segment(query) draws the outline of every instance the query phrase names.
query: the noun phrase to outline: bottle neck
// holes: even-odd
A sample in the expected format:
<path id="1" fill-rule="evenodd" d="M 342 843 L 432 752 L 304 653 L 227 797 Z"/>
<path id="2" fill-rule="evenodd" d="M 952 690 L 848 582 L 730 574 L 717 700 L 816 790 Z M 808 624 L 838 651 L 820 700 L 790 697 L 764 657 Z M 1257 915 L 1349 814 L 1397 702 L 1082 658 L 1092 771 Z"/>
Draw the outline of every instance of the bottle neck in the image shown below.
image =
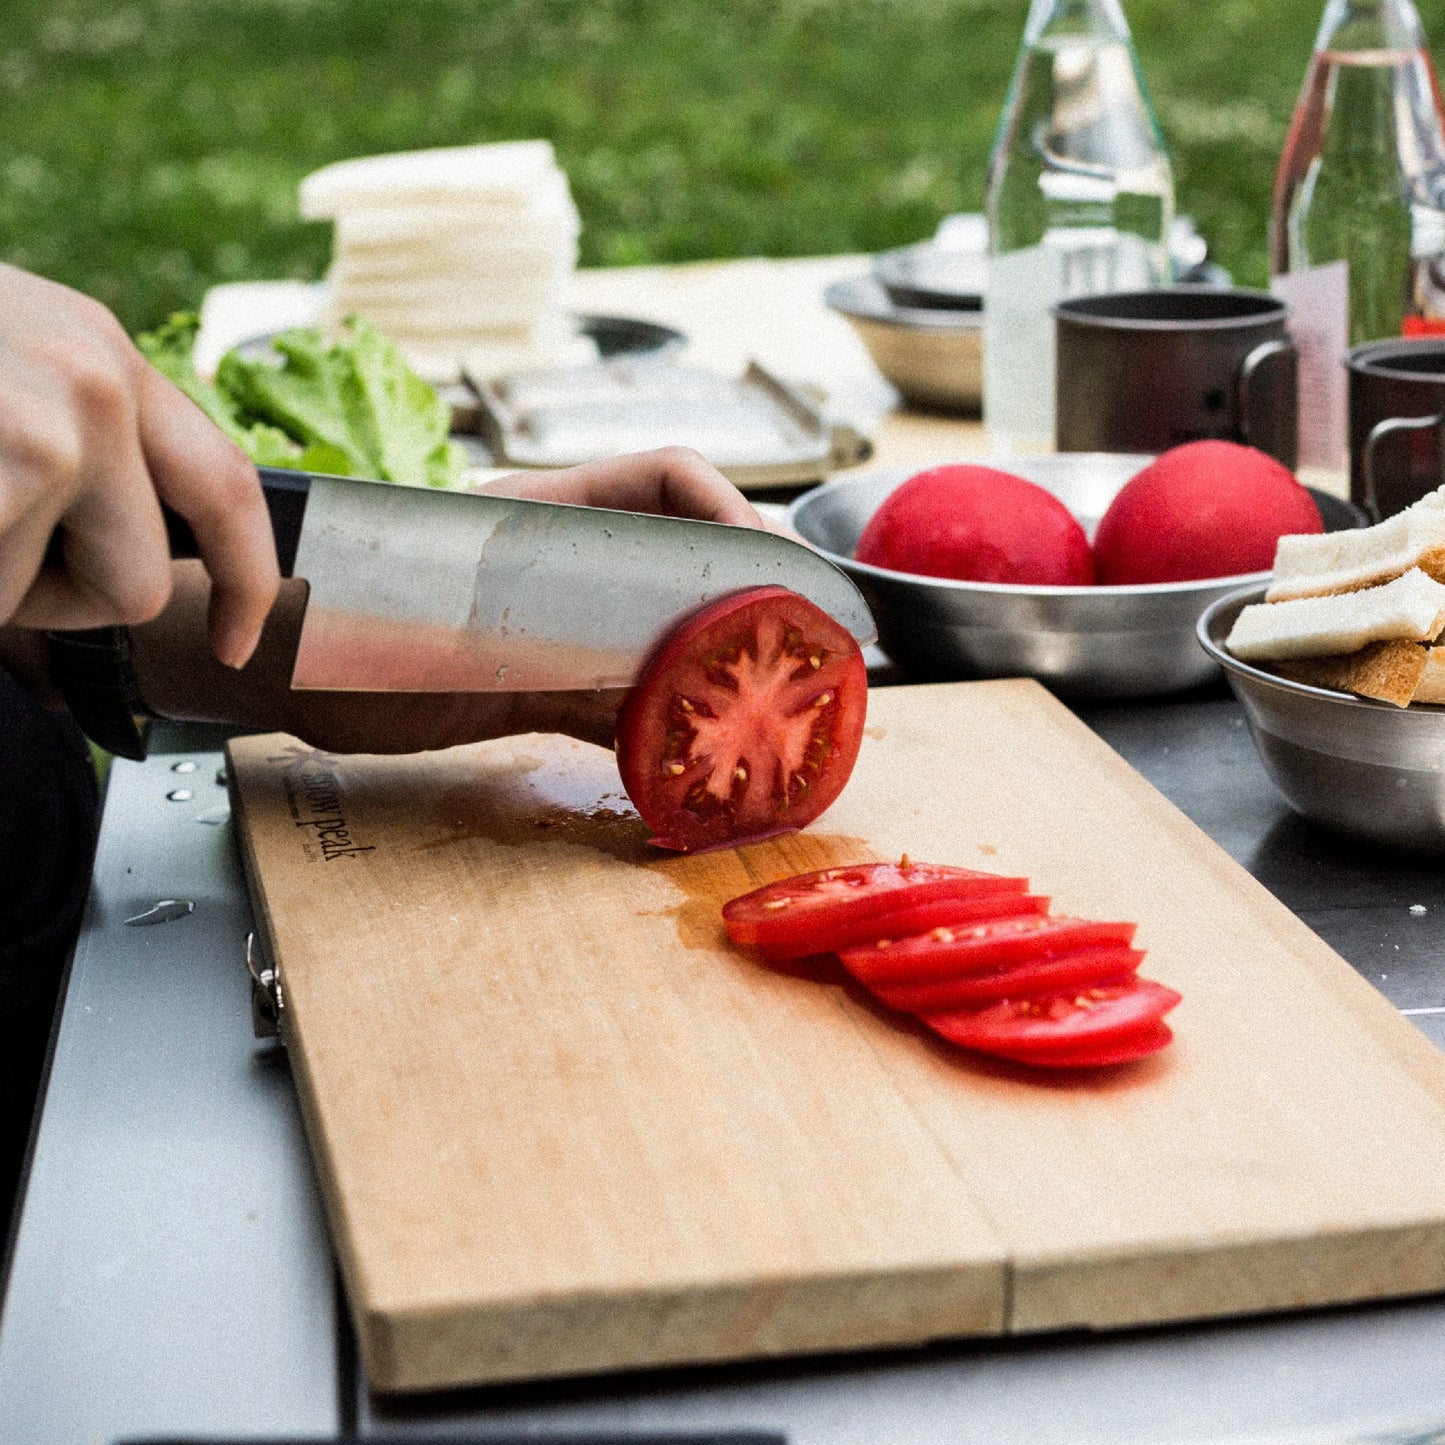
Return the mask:
<path id="1" fill-rule="evenodd" d="M 1341 52 L 1418 50 L 1424 47 L 1423 28 L 1412 0 L 1328 0 L 1315 44 L 1316 51 Z"/>
<path id="2" fill-rule="evenodd" d="M 1024 35 L 1024 46 L 1032 46 L 1046 39 L 1073 36 L 1125 42 L 1130 41 L 1130 31 L 1119 0 L 1032 0 Z"/>

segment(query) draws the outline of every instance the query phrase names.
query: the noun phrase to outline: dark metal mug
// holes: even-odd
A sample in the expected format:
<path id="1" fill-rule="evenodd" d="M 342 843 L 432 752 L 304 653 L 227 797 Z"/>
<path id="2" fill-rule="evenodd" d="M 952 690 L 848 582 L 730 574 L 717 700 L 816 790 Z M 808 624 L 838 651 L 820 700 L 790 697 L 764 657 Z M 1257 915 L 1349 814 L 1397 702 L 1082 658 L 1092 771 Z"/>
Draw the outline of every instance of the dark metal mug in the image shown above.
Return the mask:
<path id="1" fill-rule="evenodd" d="M 1287 305 L 1268 293 L 1212 287 L 1174 287 L 1073 298 L 1054 306 L 1057 351 L 1055 440 L 1058 450 L 1157 453 L 1190 440 L 1224 439 L 1256 446 L 1294 470 L 1298 459 L 1298 355 L 1286 332 Z"/>
<path id="2" fill-rule="evenodd" d="M 1350 470 L 1351 497 L 1375 522 L 1395 514 L 1445 483 L 1445 339 L 1423 339 L 1374 342 L 1354 348 L 1347 354 Z"/>

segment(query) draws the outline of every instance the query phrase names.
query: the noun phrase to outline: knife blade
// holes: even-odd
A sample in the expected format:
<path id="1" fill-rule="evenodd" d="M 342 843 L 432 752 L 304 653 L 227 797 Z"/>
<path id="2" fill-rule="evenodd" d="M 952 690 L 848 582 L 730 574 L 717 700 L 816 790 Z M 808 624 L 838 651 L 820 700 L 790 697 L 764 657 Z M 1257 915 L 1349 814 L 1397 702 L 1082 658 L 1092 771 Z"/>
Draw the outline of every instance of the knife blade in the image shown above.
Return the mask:
<path id="1" fill-rule="evenodd" d="M 720 596 L 759 585 L 780 585 L 807 597 L 867 646 L 877 635 L 867 604 L 849 577 L 804 544 L 769 532 L 723 524 L 474 493 L 433 491 L 378 482 L 260 468 L 283 575 L 305 579 L 309 592 L 292 680 L 297 689 L 394 692 L 552 691 L 628 686 L 660 639 L 687 614 Z M 197 556 L 194 538 L 182 518 L 166 513 L 173 557 Z"/>

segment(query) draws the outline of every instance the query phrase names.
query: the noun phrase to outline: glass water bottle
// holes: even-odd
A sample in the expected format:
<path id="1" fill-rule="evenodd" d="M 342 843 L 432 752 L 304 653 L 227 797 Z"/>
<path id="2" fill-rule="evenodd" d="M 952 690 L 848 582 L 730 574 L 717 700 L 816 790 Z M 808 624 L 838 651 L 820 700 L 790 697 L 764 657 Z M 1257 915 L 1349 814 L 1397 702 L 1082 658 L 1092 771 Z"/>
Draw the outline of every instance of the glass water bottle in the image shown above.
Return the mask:
<path id="1" fill-rule="evenodd" d="M 1346 348 L 1368 340 L 1445 331 L 1445 153 L 1439 88 L 1412 0 L 1328 0 L 1277 173 L 1270 222 L 1271 288 L 1290 302 L 1301 355 L 1301 461 L 1316 466 L 1339 466 L 1344 453 L 1345 377 L 1339 358 Z"/>
<path id="2" fill-rule="evenodd" d="M 1066 296 L 1165 285 L 1171 276 L 1168 240 L 1174 210 L 1171 169 L 1118 0 L 1033 0 L 990 162 L 987 205 L 990 259 L 984 321 L 984 417 L 992 446 L 1003 450 L 1048 448 L 1054 441 L 1054 326 L 1049 307 Z"/>

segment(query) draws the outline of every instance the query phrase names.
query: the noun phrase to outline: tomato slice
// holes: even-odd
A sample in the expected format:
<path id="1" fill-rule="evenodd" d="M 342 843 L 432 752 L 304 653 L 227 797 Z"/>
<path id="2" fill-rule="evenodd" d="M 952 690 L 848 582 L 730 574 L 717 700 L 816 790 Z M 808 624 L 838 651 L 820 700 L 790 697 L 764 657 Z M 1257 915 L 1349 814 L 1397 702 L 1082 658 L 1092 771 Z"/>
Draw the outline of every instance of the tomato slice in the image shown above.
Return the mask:
<path id="1" fill-rule="evenodd" d="M 890 984 L 935 983 L 1086 949 L 1112 948 L 1129 949 L 1138 925 L 1124 922 L 1099 922 L 1071 917 L 1019 916 L 993 919 L 960 928 L 944 924 L 914 936 L 889 939 L 886 929 L 879 929 L 880 941 L 869 946 L 843 948 L 839 954 L 846 968 L 869 987 Z"/>
<path id="2" fill-rule="evenodd" d="M 944 865 L 909 862 L 906 858 L 898 863 L 870 863 L 837 867 L 784 878 L 727 902 L 722 911 L 728 933 L 733 942 L 757 946 L 772 958 L 786 958 L 836 950 L 882 937 L 904 937 L 956 915 L 960 920 L 1044 912 L 1049 902 L 1026 894 L 1028 880 Z"/>
<path id="3" fill-rule="evenodd" d="M 1051 1054 L 1015 1059 L 1035 1067 L 1060 1068 L 1101 1067 L 1134 1061 L 1166 1047 L 1174 1037 L 1169 1025 L 1160 1020 L 1140 1026 L 1137 1031 L 1119 1035 L 1107 1044 L 1081 1046 L 1075 1049 L 1061 1050 Z"/>
<path id="4" fill-rule="evenodd" d="M 624 787 L 660 846 L 688 852 L 760 839 L 806 826 L 834 801 L 848 780 L 860 747 L 866 712 L 867 673 L 856 639 L 822 610 L 788 589 L 768 585 L 713 601 L 682 622 L 657 648 L 619 711 L 616 750 Z"/>
<path id="5" fill-rule="evenodd" d="M 786 942 L 757 945 L 769 960 L 781 961 L 809 954 L 826 953 L 876 942 L 880 926 L 902 937 L 941 926 L 970 927 L 985 921 L 1047 914 L 1050 898 L 1021 892 L 996 891 L 974 898 L 925 900 L 888 913 L 852 922 L 812 919 L 807 929 Z"/>
<path id="6" fill-rule="evenodd" d="M 872 983 L 869 988 L 882 1002 L 899 1011 L 920 1014 L 974 1007 L 1005 999 L 1035 998 L 1097 985 L 1127 982 L 1144 958 L 1143 951 L 1117 947 L 1080 950 L 1034 961 L 1005 965 L 986 972 L 922 983 Z"/>
<path id="7" fill-rule="evenodd" d="M 1137 976 L 1124 984 L 1094 986 L 1078 994 L 1062 994 L 1044 998 L 1001 1001 L 981 1008 L 922 1015 L 923 1021 L 943 1037 L 963 1047 L 1026 1062 L 1075 1066 L 1091 1054 L 1102 1055 L 1136 1043 L 1182 999 L 1174 989 Z"/>

